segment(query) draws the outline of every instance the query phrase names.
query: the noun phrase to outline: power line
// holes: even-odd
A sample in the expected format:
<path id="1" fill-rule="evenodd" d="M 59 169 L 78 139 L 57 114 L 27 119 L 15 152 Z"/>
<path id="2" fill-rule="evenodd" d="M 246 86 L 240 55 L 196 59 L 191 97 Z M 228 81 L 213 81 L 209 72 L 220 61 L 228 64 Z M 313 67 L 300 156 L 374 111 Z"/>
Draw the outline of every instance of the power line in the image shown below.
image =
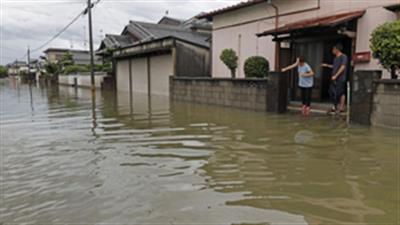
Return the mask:
<path id="1" fill-rule="evenodd" d="M 86 8 L 78 14 L 74 19 L 63 28 L 55 35 L 46 42 L 40 46 L 32 50 L 31 52 L 35 52 L 43 48 L 49 44 L 62 34 L 65 31 L 74 23 L 83 15 L 85 14 L 86 10 Z"/>
<path id="2" fill-rule="evenodd" d="M 35 52 L 43 48 L 49 44 L 57 38 L 73 24 L 82 16 L 87 14 L 88 10 L 88 7 L 87 7 L 79 13 L 73 20 L 62 29 L 59 32 L 46 42 L 40 46 L 36 48 L 31 50 L 31 52 Z M 92 8 L 99 3 L 100 3 L 101 0 L 97 0 L 97 1 L 91 4 L 90 8 Z M 26 56 L 25 54 L 24 58 Z"/>
<path id="3" fill-rule="evenodd" d="M 72 25 L 82 16 L 86 14 L 88 11 L 88 7 L 85 8 L 85 9 L 80 12 L 77 16 L 73 18 L 73 20 L 60 30 L 60 31 L 47 41 L 38 47 L 31 50 L 31 54 L 33 52 L 35 52 L 43 48 L 49 44 L 57 38 L 64 32 Z M 96 5 L 100 3 L 101 0 L 97 0 L 97 1 L 91 4 L 90 8 L 92 8 Z M 27 53 L 26 52 L 23 56 L 18 58 L 19 60 L 23 59 L 27 57 Z"/>

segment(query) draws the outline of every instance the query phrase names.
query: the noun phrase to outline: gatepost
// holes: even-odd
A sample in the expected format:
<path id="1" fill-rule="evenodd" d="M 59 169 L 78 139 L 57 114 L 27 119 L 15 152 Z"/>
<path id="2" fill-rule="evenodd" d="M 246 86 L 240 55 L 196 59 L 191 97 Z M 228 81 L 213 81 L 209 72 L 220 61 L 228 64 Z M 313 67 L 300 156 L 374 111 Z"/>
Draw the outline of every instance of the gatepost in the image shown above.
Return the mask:
<path id="1" fill-rule="evenodd" d="M 351 96 L 350 117 L 350 122 L 365 125 L 371 125 L 371 118 L 373 102 L 373 81 L 376 79 L 380 79 L 382 75 L 381 71 L 358 70 L 354 72 Z"/>
<path id="2" fill-rule="evenodd" d="M 287 74 L 278 72 L 271 72 L 268 77 L 267 92 L 267 111 L 270 112 L 279 113 L 283 113 L 287 111 L 288 97 L 287 99 L 288 91 L 288 83 Z"/>

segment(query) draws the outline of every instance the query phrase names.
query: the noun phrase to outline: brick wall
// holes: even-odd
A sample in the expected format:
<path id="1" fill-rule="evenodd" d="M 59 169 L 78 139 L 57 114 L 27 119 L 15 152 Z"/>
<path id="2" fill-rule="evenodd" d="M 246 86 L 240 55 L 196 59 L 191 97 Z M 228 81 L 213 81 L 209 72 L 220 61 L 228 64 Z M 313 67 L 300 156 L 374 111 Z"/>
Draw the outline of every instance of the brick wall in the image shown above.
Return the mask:
<path id="1" fill-rule="evenodd" d="M 267 79 L 241 79 L 219 78 L 199 78 L 177 77 L 170 77 L 170 99 L 177 101 L 185 101 L 195 103 L 209 104 L 242 109 L 261 111 L 267 111 L 267 86 L 268 82 Z"/>
<path id="2" fill-rule="evenodd" d="M 391 128 L 400 129 L 400 80 L 375 80 L 374 83 L 374 91 L 372 113 L 371 120 L 371 124 L 374 126 L 384 127 Z"/>

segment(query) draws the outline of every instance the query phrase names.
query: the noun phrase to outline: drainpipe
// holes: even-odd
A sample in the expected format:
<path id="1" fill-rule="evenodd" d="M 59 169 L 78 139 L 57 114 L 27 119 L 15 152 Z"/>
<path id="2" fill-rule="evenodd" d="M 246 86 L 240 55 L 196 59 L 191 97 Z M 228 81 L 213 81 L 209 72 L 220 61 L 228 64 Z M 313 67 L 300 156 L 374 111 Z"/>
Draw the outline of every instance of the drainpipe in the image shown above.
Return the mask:
<path id="1" fill-rule="evenodd" d="M 279 60 L 280 54 L 280 43 L 281 42 L 277 41 L 275 43 L 275 71 L 277 71 L 279 70 L 280 58 Z M 279 9 L 273 2 L 272 4 L 272 0 L 267 0 L 267 4 L 274 8 L 275 10 L 275 28 L 276 32 L 278 31 L 279 23 Z M 275 39 L 277 38 L 277 34 L 275 34 Z"/>

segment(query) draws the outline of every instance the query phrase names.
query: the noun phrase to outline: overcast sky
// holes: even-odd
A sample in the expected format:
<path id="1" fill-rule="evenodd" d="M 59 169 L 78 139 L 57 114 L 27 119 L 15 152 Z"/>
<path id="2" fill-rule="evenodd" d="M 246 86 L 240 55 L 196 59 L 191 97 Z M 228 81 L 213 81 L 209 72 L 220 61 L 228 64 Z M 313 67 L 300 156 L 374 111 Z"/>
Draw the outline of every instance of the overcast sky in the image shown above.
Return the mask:
<path id="1" fill-rule="evenodd" d="M 26 60 L 24 57 L 28 45 L 33 49 L 37 48 L 48 40 L 66 25 L 84 9 L 87 0 L 1 0 L 1 59 L 0 64 L 4 65 L 17 59 Z M 93 12 L 95 48 L 97 48 L 102 36 L 108 33 L 119 35 L 129 20 L 135 20 L 151 22 L 157 22 L 169 10 L 169 16 L 184 19 L 189 18 L 201 12 L 206 12 L 230 5 L 240 2 L 240 0 L 102 0 L 95 7 Z M 59 37 L 50 44 L 44 48 L 32 53 L 32 57 L 37 57 L 44 54 L 42 52 L 48 47 L 59 47 L 79 49 L 85 49 L 85 40 L 88 41 L 87 16 L 81 18 Z"/>

